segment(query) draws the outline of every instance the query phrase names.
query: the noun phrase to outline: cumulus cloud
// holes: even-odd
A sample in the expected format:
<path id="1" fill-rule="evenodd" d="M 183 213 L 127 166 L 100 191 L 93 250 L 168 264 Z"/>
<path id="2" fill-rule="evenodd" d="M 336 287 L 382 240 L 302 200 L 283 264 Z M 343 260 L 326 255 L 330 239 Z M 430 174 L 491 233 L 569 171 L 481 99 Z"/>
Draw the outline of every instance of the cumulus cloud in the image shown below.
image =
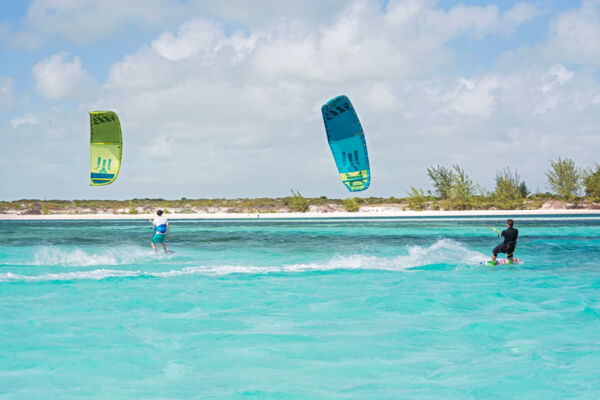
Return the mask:
<path id="1" fill-rule="evenodd" d="M 246 62 L 246 76 L 253 78 L 276 79 L 298 79 L 323 82 L 342 82 L 352 79 L 385 78 L 407 78 L 424 75 L 433 71 L 448 58 L 448 52 L 443 48 L 443 44 L 463 34 L 483 36 L 495 33 L 502 26 L 512 29 L 517 24 L 525 21 L 535 13 L 518 10 L 531 8 L 519 4 L 502 15 L 496 6 L 479 7 L 459 5 L 447 11 L 432 7 L 428 2 L 395 0 L 389 3 L 386 10 L 382 10 L 376 1 L 355 1 L 325 24 L 315 26 L 300 20 L 290 20 L 246 33 L 241 31 L 226 34 L 223 26 L 211 20 L 199 19 L 182 25 L 177 33 L 165 32 L 152 42 L 152 49 L 130 56 L 112 68 L 109 82 L 116 85 L 139 81 L 140 76 L 154 75 L 142 80 L 160 85 L 159 80 L 168 80 L 175 75 L 180 79 L 191 72 L 197 75 L 200 67 L 204 74 L 225 68 L 229 70 L 241 62 Z M 157 62 L 158 68 L 149 63 L 156 55 L 174 63 L 168 64 Z M 191 69 L 189 62 L 192 58 L 196 69 Z M 160 73 L 149 72 L 155 67 Z M 231 74 L 218 74 L 222 78 Z"/>
<path id="2" fill-rule="evenodd" d="M 79 43 L 88 42 L 112 35 L 128 24 L 147 26 L 158 23 L 173 16 L 179 8 L 177 1 L 167 0 L 132 0 L 128 1 L 110 0 L 88 0 L 84 1 L 70 0 L 33 0 L 30 5 L 24 23 L 29 27 L 29 31 L 41 35 L 58 35 Z"/>
<path id="3" fill-rule="evenodd" d="M 21 30 L 11 31 L 9 37 L 10 43 L 13 47 L 22 48 L 32 51 L 39 49 L 43 45 L 45 40 L 42 35 L 41 35 L 36 32 L 24 29 L 19 29 Z"/>
<path id="4" fill-rule="evenodd" d="M 471 79 L 461 78 L 456 86 L 454 90 L 445 95 L 438 96 L 445 104 L 440 109 L 450 113 L 456 113 L 473 117 L 489 117 L 494 110 L 495 101 L 497 97 L 495 92 L 508 82 L 508 80 L 501 81 L 499 77 L 492 75 L 488 75 L 478 79 Z"/>
<path id="5" fill-rule="evenodd" d="M 47 98 L 53 100 L 82 97 L 93 83 L 93 79 L 83 68 L 81 62 L 78 57 L 74 56 L 70 62 L 68 58 L 69 54 L 65 52 L 61 52 L 39 62 L 33 67 L 32 73 L 37 82 L 37 89 Z"/>
<path id="6" fill-rule="evenodd" d="M 119 180 L 109 188 L 122 196 L 172 197 L 176 196 L 274 196 L 287 194 L 292 187 L 307 195 L 347 196 L 331 159 L 319 107 L 334 95 L 349 95 L 365 129 L 373 173 L 372 186 L 365 195 L 402 195 L 410 186 L 427 187 L 425 169 L 430 164 L 460 164 L 482 185 L 491 187 L 496 170 L 507 164 L 516 167 L 531 187 L 544 189 L 544 171 L 548 158 L 571 156 L 584 166 L 597 160 L 600 90 L 595 72 L 560 59 L 540 56 L 540 48 L 524 48 L 512 55 L 510 63 L 487 66 L 473 73 L 457 72 L 458 49 L 453 47 L 457 39 L 473 42 L 506 38 L 541 12 L 537 7 L 522 2 L 505 11 L 494 5 L 478 6 L 456 5 L 445 10 L 429 0 L 392 0 L 382 8 L 381 2 L 360 0 L 345 5 L 342 9 L 312 18 L 312 1 L 294 13 L 298 4 L 279 3 L 273 17 L 259 15 L 262 2 L 230 8 L 228 1 L 205 5 L 212 12 L 238 19 L 247 11 L 249 24 L 228 24 L 220 19 L 193 14 L 177 28 L 158 33 L 137 51 L 126 55 L 110 67 L 109 75 L 91 104 L 82 104 L 75 115 L 85 116 L 88 109 L 114 109 L 120 116 L 125 143 L 124 161 Z M 46 59 L 39 65 L 68 65 L 86 75 L 78 59 L 61 54 Z M 50 98 L 65 98 L 78 91 L 64 83 L 65 90 L 39 88 Z M 88 130 L 83 116 L 71 135 L 85 145 L 81 132 Z M 579 10 L 571 10 L 554 18 L 552 30 L 563 17 Z M 83 157 L 77 160 L 85 170 L 89 161 Z M 33 128 L 17 119 L 20 129 Z M 549 42 L 557 40 L 554 29 Z"/>
<path id="7" fill-rule="evenodd" d="M 9 109 L 12 105 L 13 101 L 13 80 L 12 78 L 0 76 L 0 110 L 5 110 Z"/>
<path id="8" fill-rule="evenodd" d="M 574 78 L 575 72 L 567 69 L 564 65 L 560 64 L 555 64 L 549 68 L 543 79 L 544 83 L 541 88 L 542 92 L 547 92 L 553 89 L 557 85 L 561 86 L 569 82 Z"/>
<path id="9" fill-rule="evenodd" d="M 191 57 L 200 53 L 205 58 L 209 58 L 215 54 L 218 50 L 219 44 L 225 36 L 222 27 L 211 21 L 203 20 L 183 24 L 179 30 L 178 35 L 175 35 L 170 32 L 163 32 L 157 39 L 152 42 L 153 49 L 161 56 L 171 61 L 177 61 Z"/>
<path id="10" fill-rule="evenodd" d="M 529 164 L 546 162 L 554 144 L 564 139 L 565 132 L 555 119 L 569 120 L 592 106 L 599 90 L 590 76 L 580 76 L 558 63 L 530 66 L 526 63 L 507 71 L 452 77 L 435 77 L 442 66 L 452 62 L 452 53 L 445 43 L 462 36 L 474 39 L 510 34 L 517 26 L 540 14 L 538 8 L 521 2 L 503 13 L 497 6 L 455 6 L 445 11 L 424 0 L 391 1 L 383 11 L 377 2 L 356 1 L 321 24 L 295 18 L 242 31 L 227 31 L 222 24 L 210 19 L 195 18 L 175 31 L 164 32 L 138 52 L 127 56 L 111 68 L 108 85 L 120 109 L 126 110 L 126 119 L 141 121 L 134 129 L 149 135 L 146 153 L 164 148 L 179 156 L 164 161 L 172 185 L 193 179 L 210 183 L 215 190 L 264 194 L 265 187 L 257 191 L 254 177 L 270 175 L 269 186 L 285 191 L 290 187 L 309 188 L 307 194 L 329 193 L 338 186 L 327 149 L 319 109 L 330 97 L 344 93 L 352 98 L 367 134 L 375 175 L 372 191 L 423 184 L 425 166 L 437 162 L 459 163 L 475 170 L 478 178 L 491 178 L 497 165 L 505 161 L 500 153 L 489 166 L 496 153 L 490 147 L 512 146 Z M 540 149 L 539 156 L 527 153 L 533 145 Z M 186 167 L 199 172 L 192 178 L 185 173 Z M 589 131 L 581 131 L 582 137 L 592 141 Z M 406 175 L 390 173 L 400 167 Z M 564 149 L 573 148 L 573 142 L 564 144 Z M 278 177 L 269 174 L 276 168 Z"/>
<path id="11" fill-rule="evenodd" d="M 334 12 L 342 8 L 348 3 L 344 0 L 330 0 L 324 3 L 318 0 L 307 0 L 300 2 L 274 2 L 270 0 L 258 0 L 250 2 L 242 0 L 234 0 L 223 2 L 188 0 L 88 0 L 84 1 L 66 0 L 32 0 L 23 22 L 23 29 L 12 32 L 11 39 L 13 45 L 29 48 L 37 48 L 52 37 L 60 37 L 81 44 L 114 37 L 129 27 L 152 31 L 166 27 L 175 22 L 187 18 L 191 15 L 201 15 L 234 22 L 238 24 L 253 25 L 261 24 L 290 16 L 315 21 L 325 20 Z"/>
<path id="12" fill-rule="evenodd" d="M 547 57 L 552 58 L 559 56 L 562 60 L 567 61 L 591 65 L 596 67 L 600 66 L 600 23 L 600 1 L 596 0 L 583 0 L 581 7 L 569 10 L 561 14 L 550 26 L 551 34 L 550 40 L 543 47 L 543 51 Z"/>
<path id="13" fill-rule="evenodd" d="M 18 128 L 22 125 L 36 125 L 40 123 L 40 118 L 32 113 L 33 112 L 28 112 L 23 115 L 23 116 L 12 119 L 10 122 L 14 129 Z"/>
<path id="14" fill-rule="evenodd" d="M 175 70 L 169 62 L 154 51 L 145 49 L 135 54 L 125 56 L 124 60 L 116 63 L 111 67 L 107 84 L 110 87 L 115 87 L 121 90 L 143 90 L 161 87 L 168 85 L 177 80 L 178 77 Z"/>
<path id="15" fill-rule="evenodd" d="M 524 2 L 520 2 L 515 5 L 510 9 L 505 12 L 502 16 L 500 26 L 504 28 L 506 33 L 513 33 L 515 29 L 520 25 L 542 14 L 542 10 L 539 9 L 536 5 Z"/>

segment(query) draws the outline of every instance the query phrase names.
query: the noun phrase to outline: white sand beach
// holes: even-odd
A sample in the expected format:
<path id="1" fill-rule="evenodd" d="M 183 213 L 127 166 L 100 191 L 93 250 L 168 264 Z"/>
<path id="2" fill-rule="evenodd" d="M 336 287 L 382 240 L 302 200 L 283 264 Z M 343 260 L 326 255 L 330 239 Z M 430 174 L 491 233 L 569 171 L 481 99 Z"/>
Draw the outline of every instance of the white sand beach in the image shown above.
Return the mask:
<path id="1" fill-rule="evenodd" d="M 542 216 L 553 215 L 600 215 L 600 210 L 586 209 L 558 209 L 524 210 L 478 210 L 456 211 L 408 211 L 383 209 L 353 212 L 310 212 L 302 213 L 298 212 L 280 213 L 217 213 L 169 214 L 165 215 L 171 220 L 184 219 L 302 219 L 376 217 L 460 217 L 495 216 L 533 216 L 538 215 Z M 118 219 L 125 220 L 137 220 L 153 218 L 156 214 L 60 214 L 36 215 L 0 214 L 0 220 L 114 220 Z"/>

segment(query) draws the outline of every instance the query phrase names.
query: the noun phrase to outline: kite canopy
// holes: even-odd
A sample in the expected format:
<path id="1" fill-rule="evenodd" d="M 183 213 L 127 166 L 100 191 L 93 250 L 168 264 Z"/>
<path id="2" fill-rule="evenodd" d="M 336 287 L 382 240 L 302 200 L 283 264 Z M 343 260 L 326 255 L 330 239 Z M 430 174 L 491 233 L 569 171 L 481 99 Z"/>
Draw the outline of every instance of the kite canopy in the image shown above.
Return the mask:
<path id="1" fill-rule="evenodd" d="M 322 114 L 329 144 L 342 181 L 351 192 L 366 190 L 370 183 L 370 168 L 364 132 L 356 113 L 350 101 L 344 94 L 332 99 L 322 106 Z"/>
<path id="2" fill-rule="evenodd" d="M 122 135 L 119 120 L 116 114 L 111 111 L 92 111 L 90 114 L 90 119 L 91 139 L 90 143 L 91 153 L 91 185 L 96 186 L 107 185 L 113 182 L 117 177 L 120 167 L 122 155 Z"/>

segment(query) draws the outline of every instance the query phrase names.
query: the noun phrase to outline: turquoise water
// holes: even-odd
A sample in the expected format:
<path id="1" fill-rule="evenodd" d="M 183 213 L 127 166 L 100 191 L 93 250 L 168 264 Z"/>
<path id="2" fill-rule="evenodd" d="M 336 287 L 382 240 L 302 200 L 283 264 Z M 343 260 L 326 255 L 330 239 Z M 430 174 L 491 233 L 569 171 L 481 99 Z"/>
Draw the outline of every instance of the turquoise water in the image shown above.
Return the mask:
<path id="1" fill-rule="evenodd" d="M 151 228 L 143 221 L 0 221 L 0 399 L 239 399 L 535 399 L 600 398 L 600 216 L 583 217 L 526 217 L 516 220 L 521 235 L 516 254 L 525 264 L 499 267 L 480 266 L 499 240 L 483 221 L 502 229 L 504 218 L 411 218 L 324 220 L 171 221 L 172 238 L 167 244 L 174 254 L 155 256 L 150 248 Z"/>

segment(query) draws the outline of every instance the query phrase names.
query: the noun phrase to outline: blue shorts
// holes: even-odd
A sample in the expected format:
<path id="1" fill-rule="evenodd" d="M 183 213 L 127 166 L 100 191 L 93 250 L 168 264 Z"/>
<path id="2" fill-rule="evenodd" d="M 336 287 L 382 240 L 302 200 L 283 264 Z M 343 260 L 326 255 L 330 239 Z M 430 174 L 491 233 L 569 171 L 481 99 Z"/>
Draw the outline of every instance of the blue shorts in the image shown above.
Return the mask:
<path id="1" fill-rule="evenodd" d="M 157 233 L 153 236 L 152 241 L 152 243 L 164 243 L 166 237 L 166 233 Z"/>

